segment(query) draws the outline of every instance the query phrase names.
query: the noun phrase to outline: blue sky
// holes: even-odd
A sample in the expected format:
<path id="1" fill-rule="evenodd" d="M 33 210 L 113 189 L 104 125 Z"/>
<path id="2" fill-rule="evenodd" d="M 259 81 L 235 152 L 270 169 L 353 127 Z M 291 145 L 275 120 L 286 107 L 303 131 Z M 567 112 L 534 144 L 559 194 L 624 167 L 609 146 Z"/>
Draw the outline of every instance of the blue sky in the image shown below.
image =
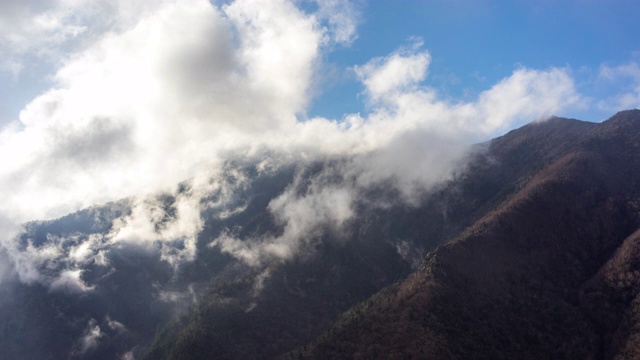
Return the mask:
<path id="1" fill-rule="evenodd" d="M 500 79 L 508 76 L 518 67 L 545 69 L 552 67 L 565 68 L 572 74 L 580 91 L 586 96 L 591 98 L 587 107 L 582 109 L 569 109 L 560 115 L 592 121 L 600 121 L 611 115 L 613 110 L 598 108 L 597 102 L 629 90 L 631 79 L 619 79 L 610 82 L 598 77 L 601 66 L 619 66 L 640 60 L 640 22 L 636 19 L 640 12 L 640 3 L 633 1 L 488 1 L 453 1 L 435 0 L 431 1 L 370 1 L 360 3 L 361 15 L 357 38 L 351 46 L 338 48 L 327 56 L 328 61 L 346 72 L 342 79 L 325 86 L 322 93 L 311 106 L 309 114 L 337 117 L 341 114 L 362 110 L 362 103 L 354 95 L 361 91 L 360 85 L 348 73 L 349 66 L 363 63 L 374 56 L 383 56 L 409 41 L 411 37 L 420 37 L 433 58 L 425 85 L 436 88 L 441 95 L 454 101 L 471 99 Z"/>
<path id="2" fill-rule="evenodd" d="M 538 1 L 468 0 L 409 0 L 400 2 L 359 0 L 353 3 L 357 11 L 357 39 L 349 44 L 336 46 L 324 54 L 324 65 L 330 70 L 323 76 L 305 116 L 323 116 L 337 119 L 349 113 L 368 111 L 359 95 L 363 88 L 351 71 L 353 66 L 366 63 L 371 58 L 387 54 L 419 37 L 424 41 L 424 48 L 433 56 L 425 85 L 437 89 L 440 95 L 454 102 L 471 99 L 519 67 L 542 69 L 560 67 L 568 70 L 574 78 L 581 93 L 588 97 L 589 103 L 580 109 L 568 109 L 562 115 L 592 121 L 604 120 L 614 109 L 595 105 L 599 102 L 634 88 L 634 79 L 622 78 L 605 80 L 598 74 L 602 66 L 616 67 L 640 60 L 640 42 L 637 38 L 640 28 L 637 17 L 640 12 L 640 3 L 628 0 L 597 1 L 593 0 Z M 11 71 L 0 71 L 0 125 L 17 119 L 19 112 L 31 100 L 51 86 L 50 78 L 55 72 L 55 60 L 47 62 L 26 55 L 21 60 L 26 68 L 18 74 Z M 301 8 L 314 9 L 315 5 L 302 1 Z"/>

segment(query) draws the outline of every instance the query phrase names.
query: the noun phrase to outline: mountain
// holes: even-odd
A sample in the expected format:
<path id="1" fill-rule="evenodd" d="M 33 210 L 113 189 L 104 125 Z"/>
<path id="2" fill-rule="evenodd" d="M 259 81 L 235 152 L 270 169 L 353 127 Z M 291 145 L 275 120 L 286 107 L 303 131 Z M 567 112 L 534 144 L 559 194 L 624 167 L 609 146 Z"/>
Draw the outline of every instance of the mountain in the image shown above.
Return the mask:
<path id="1" fill-rule="evenodd" d="M 483 212 L 481 217 L 459 234 L 429 253 L 418 270 L 406 279 L 387 288 L 342 314 L 332 328 L 317 340 L 289 354 L 289 358 L 323 359 L 334 358 L 522 359 L 630 359 L 640 357 L 639 276 L 640 234 L 639 230 L 640 170 L 640 110 L 623 111 L 601 124 L 587 124 L 558 118 L 544 124 L 530 124 L 491 142 L 489 153 L 494 155 L 497 171 L 504 164 L 516 162 L 529 169 L 525 176 L 507 185 L 509 194 Z"/>
<path id="2" fill-rule="evenodd" d="M 180 185 L 174 193 L 151 194 L 143 203 L 151 203 L 154 231 L 144 233 L 160 240 L 143 242 L 116 242 L 117 234 L 127 229 L 140 205 L 133 198 L 84 210 L 55 220 L 27 224 L 15 250 L 29 274 L 37 273 L 39 277 L 31 282 L 16 280 L 4 283 L 0 290 L 0 358 L 42 359 L 187 358 L 209 358 L 212 351 L 222 358 L 261 358 L 281 355 L 315 338 L 328 328 L 338 314 L 386 286 L 407 276 L 416 269 L 425 253 L 441 241 L 451 229 L 436 220 L 445 215 L 439 205 L 408 207 L 395 199 L 397 194 L 386 189 L 373 189 L 357 203 L 358 216 L 338 230 L 324 225 L 309 237 L 309 242 L 299 255 L 287 261 L 272 261 L 267 267 L 246 265 L 217 246 L 211 246 L 212 240 L 231 232 L 240 238 L 277 236 L 285 230 L 268 209 L 271 202 L 289 189 L 303 193 L 312 181 L 333 165 L 329 162 L 280 166 L 274 171 L 259 172 L 253 162 L 228 162 L 224 171 L 213 179 L 221 187 L 196 203 L 212 202 L 219 205 L 202 210 L 203 223 L 196 236 L 197 256 L 173 269 L 170 261 L 189 245 L 182 239 L 161 240 L 164 228 L 176 222 L 179 203 L 191 191 L 188 184 Z M 418 238 L 419 233 L 432 233 L 431 239 Z M 432 222 L 423 222 L 424 217 L 433 218 Z"/>
<path id="3" fill-rule="evenodd" d="M 637 214 L 640 110 L 622 112 L 600 124 L 556 117 L 528 125 L 473 148 L 454 176 L 407 203 L 392 184 L 374 184 L 355 193 L 350 216 L 340 223 L 320 220 L 340 212 L 338 197 L 329 215 L 301 206 L 316 200 L 313 196 L 352 181 L 339 170 L 349 166 L 349 158 L 289 162 L 266 153 L 266 160 L 234 159 L 207 179 L 188 180 L 166 193 L 150 194 L 90 208 L 55 220 L 27 223 L 12 252 L 21 276 L 0 286 L 0 359 L 135 359 L 402 358 L 612 358 L 635 351 L 636 256 L 640 251 Z M 304 232 L 294 232 L 272 210 L 288 199 L 300 200 L 292 215 L 305 215 Z M 256 256 L 259 247 L 277 255 L 265 257 Z"/>
<path id="4" fill-rule="evenodd" d="M 272 273 L 265 288 L 249 312 L 245 311 L 250 303 L 250 282 L 235 284 L 232 289 L 216 288 L 204 297 L 217 300 L 206 301 L 170 325 L 156 341 L 146 358 L 153 359 L 173 359 L 206 358 L 212 354 L 220 358 L 270 358 L 282 356 L 284 350 L 296 344 L 319 335 L 339 310 L 364 297 L 374 289 L 391 283 L 406 274 L 405 270 L 389 270 L 398 261 L 393 259 L 397 252 L 385 245 L 392 239 L 406 239 L 411 247 L 418 247 L 428 251 L 451 238 L 461 235 L 464 231 L 517 193 L 532 178 L 547 166 L 578 147 L 596 124 L 566 119 L 554 118 L 544 122 L 531 124 L 488 143 L 479 145 L 472 154 L 469 167 L 454 180 L 427 194 L 418 207 L 397 206 L 384 211 L 363 209 L 356 220 L 350 223 L 349 242 L 323 241 L 319 247 L 315 256 L 302 262 L 284 264 Z M 328 355 L 321 352 L 318 358 L 342 357 L 341 352 Z M 230 304 L 244 304 L 230 311 Z M 337 270 L 341 275 L 336 279 L 334 275 Z M 362 284 L 372 284 L 365 289 Z"/>

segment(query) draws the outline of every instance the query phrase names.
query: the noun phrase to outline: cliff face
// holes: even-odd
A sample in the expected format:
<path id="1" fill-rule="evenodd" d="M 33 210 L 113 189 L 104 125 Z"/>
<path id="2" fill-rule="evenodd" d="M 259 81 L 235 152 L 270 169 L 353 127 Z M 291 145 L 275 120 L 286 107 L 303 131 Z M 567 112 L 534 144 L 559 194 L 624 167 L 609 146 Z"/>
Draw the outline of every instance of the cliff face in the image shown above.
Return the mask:
<path id="1" fill-rule="evenodd" d="M 640 194 L 640 110 L 622 112 L 600 124 L 588 124 L 553 118 L 549 123 L 531 124 L 492 141 L 489 152 L 497 164 L 494 169 L 521 167 L 529 169 L 519 172 L 520 177 L 504 184 L 504 196 L 496 203 L 484 204 L 483 215 L 460 234 L 428 254 L 419 270 L 407 279 L 388 288 L 343 314 L 330 331 L 313 343 L 291 354 L 292 358 L 324 358 L 533 359 L 598 359 L 637 358 L 640 354 L 640 276 L 640 241 L 638 217 Z M 482 177 L 472 171 L 469 176 Z"/>

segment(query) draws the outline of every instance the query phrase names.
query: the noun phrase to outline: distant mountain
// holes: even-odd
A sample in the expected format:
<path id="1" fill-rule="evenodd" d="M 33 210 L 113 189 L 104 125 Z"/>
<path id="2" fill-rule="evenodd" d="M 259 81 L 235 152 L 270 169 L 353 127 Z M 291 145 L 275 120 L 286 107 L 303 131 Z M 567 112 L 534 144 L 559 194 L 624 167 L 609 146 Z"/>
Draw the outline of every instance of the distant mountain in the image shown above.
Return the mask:
<path id="1" fill-rule="evenodd" d="M 338 227 L 323 223 L 309 229 L 295 256 L 284 259 L 255 259 L 247 242 L 280 237 L 287 229 L 270 209 L 285 194 L 309 194 L 318 183 L 337 184 L 350 181 L 331 169 L 343 167 L 349 159 L 283 163 L 266 170 L 264 161 L 233 159 L 207 181 L 207 194 L 195 198 L 192 182 L 186 181 L 171 192 L 148 195 L 143 202 L 151 228 L 142 227 L 144 241 L 117 241 L 120 230 L 133 237 L 141 200 L 128 199 L 88 209 L 52 221 L 27 223 L 16 248 L 24 279 L 5 282 L 0 289 L 0 359 L 176 359 L 363 358 L 611 358 L 633 354 L 636 338 L 637 255 L 640 251 L 637 214 L 640 173 L 640 110 L 622 112 L 600 124 L 557 118 L 533 123 L 473 148 L 459 173 L 408 205 L 393 186 L 379 184 L 358 192 L 351 217 Z M 191 240 L 190 222 L 180 223 L 180 212 L 187 205 L 202 209 Z M 245 261 L 213 241 L 226 236 L 241 240 L 232 247 Z"/>
<path id="2" fill-rule="evenodd" d="M 329 331 L 313 342 L 289 354 L 288 358 L 320 359 L 339 358 L 366 359 L 381 358 L 404 359 L 634 359 L 640 357 L 640 217 L 640 110 L 622 111 L 603 123 L 591 124 L 557 118 L 547 122 L 530 124 L 491 142 L 488 154 L 494 160 L 487 168 L 473 169 L 467 174 L 483 185 L 491 169 L 504 175 L 500 200 L 477 204 L 483 214 L 463 231 L 428 254 L 417 272 L 343 313 Z"/>

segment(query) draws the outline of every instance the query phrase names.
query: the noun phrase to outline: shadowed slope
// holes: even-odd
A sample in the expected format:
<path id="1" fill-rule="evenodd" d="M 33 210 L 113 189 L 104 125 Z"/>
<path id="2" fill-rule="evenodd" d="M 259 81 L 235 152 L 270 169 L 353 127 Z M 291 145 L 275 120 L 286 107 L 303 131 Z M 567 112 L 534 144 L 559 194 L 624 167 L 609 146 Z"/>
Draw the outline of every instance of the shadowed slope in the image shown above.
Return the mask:
<path id="1" fill-rule="evenodd" d="M 638 354 L 638 294 L 640 290 L 637 271 L 638 237 L 638 182 L 640 178 L 640 111 L 626 111 L 603 123 L 592 126 L 578 138 L 572 138 L 556 149 L 556 159 L 526 180 L 523 186 L 453 240 L 430 253 L 419 270 L 406 280 L 388 288 L 343 315 L 331 330 L 314 343 L 291 354 L 290 358 L 337 358 L 522 359 L 576 359 L 631 358 Z M 559 131 L 547 138 L 528 137 L 523 142 L 515 141 L 513 132 L 491 143 L 495 151 L 500 142 L 511 147 L 502 157 L 536 158 L 535 150 Z M 530 150 L 516 156 L 513 152 L 528 144 Z"/>
<path id="2" fill-rule="evenodd" d="M 394 248 L 400 239 L 417 254 L 430 250 L 451 236 L 459 235 L 461 231 L 479 219 L 519 188 L 538 170 L 562 154 L 562 149 L 575 147 L 575 142 L 566 141 L 566 137 L 576 139 L 585 135 L 594 124 L 554 117 L 547 122 L 530 124 L 488 144 L 479 145 L 470 162 L 469 169 L 452 182 L 427 195 L 422 204 L 416 208 L 394 205 L 386 209 L 372 209 L 363 204 L 358 208 L 358 216 L 348 226 L 348 241 L 332 239 L 331 233 L 319 244 L 313 257 L 286 263 L 272 270 L 259 295 L 252 297 L 251 281 L 235 285 L 239 290 L 223 302 L 206 299 L 220 299 L 219 289 L 208 294 L 201 305 L 164 330 L 148 354 L 148 358 L 186 359 L 215 357 L 231 359 L 269 358 L 278 356 L 320 335 L 340 312 L 378 290 L 409 274 L 407 264 Z M 394 199 L 387 190 L 381 189 L 369 195 L 385 198 Z M 540 143 L 539 147 L 530 147 L 535 142 Z"/>

